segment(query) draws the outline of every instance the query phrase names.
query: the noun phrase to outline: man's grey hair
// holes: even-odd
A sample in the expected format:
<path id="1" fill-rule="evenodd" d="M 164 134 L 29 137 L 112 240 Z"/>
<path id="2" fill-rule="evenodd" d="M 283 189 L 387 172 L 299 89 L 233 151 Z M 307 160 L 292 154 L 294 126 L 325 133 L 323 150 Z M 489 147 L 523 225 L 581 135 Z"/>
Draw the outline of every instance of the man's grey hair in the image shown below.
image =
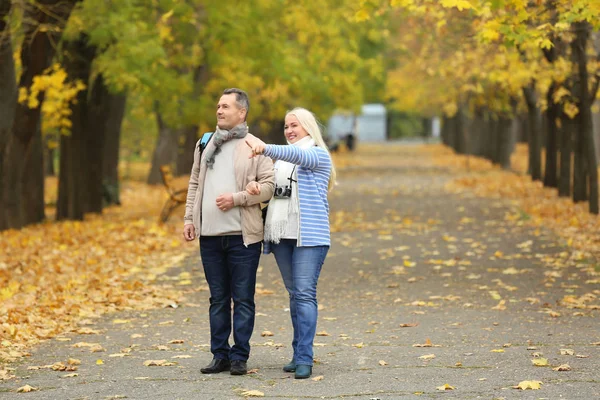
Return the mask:
<path id="1" fill-rule="evenodd" d="M 249 112 L 250 105 L 248 95 L 245 91 L 238 88 L 228 88 L 223 91 L 223 95 L 231 94 L 235 94 L 236 96 L 236 102 L 240 108 L 242 108 L 246 109 L 246 119 Z"/>

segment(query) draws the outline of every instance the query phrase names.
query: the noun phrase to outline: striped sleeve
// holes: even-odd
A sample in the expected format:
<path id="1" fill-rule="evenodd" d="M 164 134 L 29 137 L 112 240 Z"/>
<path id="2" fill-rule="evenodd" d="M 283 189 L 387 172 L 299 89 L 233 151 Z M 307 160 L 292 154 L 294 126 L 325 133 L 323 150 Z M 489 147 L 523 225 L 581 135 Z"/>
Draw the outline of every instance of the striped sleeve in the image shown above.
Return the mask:
<path id="1" fill-rule="evenodd" d="M 295 146 L 285 145 L 267 145 L 263 154 L 273 159 L 285 161 L 294 164 L 313 170 L 319 167 L 321 163 L 325 162 L 326 163 L 330 162 L 327 151 L 318 147 L 312 147 L 308 149 L 301 149 Z"/>

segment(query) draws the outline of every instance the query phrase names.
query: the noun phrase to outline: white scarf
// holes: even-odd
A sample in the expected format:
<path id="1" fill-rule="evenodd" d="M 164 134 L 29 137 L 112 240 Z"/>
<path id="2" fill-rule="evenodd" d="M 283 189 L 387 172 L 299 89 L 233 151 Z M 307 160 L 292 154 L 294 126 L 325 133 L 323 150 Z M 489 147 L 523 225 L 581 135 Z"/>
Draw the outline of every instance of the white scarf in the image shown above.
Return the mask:
<path id="1" fill-rule="evenodd" d="M 277 198 L 273 197 L 270 201 L 268 207 L 265 225 L 264 240 L 275 243 L 279 243 L 281 239 L 285 236 L 289 228 L 298 230 L 299 201 L 297 179 L 297 171 L 298 167 L 293 164 L 281 160 L 277 160 L 274 165 L 275 173 L 275 182 L 277 186 L 283 188 L 292 184 L 291 198 Z M 290 145 L 296 146 L 302 149 L 307 149 L 315 146 L 315 142 L 309 135 L 294 143 L 287 143 Z M 290 228 L 288 225 L 290 221 L 294 221 L 296 226 Z M 292 177 L 292 182 L 289 181 Z"/>

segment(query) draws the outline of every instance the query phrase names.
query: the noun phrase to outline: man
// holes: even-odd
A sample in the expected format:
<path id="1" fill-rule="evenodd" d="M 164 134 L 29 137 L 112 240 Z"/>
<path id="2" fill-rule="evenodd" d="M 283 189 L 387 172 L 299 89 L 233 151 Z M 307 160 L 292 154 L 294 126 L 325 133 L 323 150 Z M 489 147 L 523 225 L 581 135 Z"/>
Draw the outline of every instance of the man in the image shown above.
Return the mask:
<path id="1" fill-rule="evenodd" d="M 202 153 L 198 141 L 188 188 L 183 233 L 185 240 L 190 241 L 199 236 L 201 257 L 210 292 L 210 321 L 212 362 L 200 371 L 203 373 L 217 373 L 230 370 L 231 375 L 243 375 L 247 373 L 247 361 L 250 350 L 250 338 L 254 329 L 255 311 L 254 300 L 256 277 L 263 237 L 263 222 L 259 203 L 270 199 L 274 189 L 273 162 L 264 156 L 251 158 L 251 150 L 246 144 L 244 139 L 253 137 L 248 131 L 246 119 L 249 108 L 248 96 L 243 90 L 232 88 L 224 91 L 217 105 L 217 128 Z M 259 182 L 260 194 L 251 196 L 245 189 L 249 182 Z M 230 348 L 229 337 L 232 330 L 231 303 L 233 298 L 233 331 L 234 345 Z"/>

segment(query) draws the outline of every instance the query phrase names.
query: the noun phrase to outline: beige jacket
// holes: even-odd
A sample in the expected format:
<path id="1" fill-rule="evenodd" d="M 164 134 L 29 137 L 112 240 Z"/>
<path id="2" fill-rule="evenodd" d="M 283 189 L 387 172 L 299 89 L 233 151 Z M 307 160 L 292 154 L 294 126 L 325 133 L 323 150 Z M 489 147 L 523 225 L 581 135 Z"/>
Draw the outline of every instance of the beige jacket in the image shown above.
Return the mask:
<path id="1" fill-rule="evenodd" d="M 246 246 L 263 240 L 263 223 L 260 203 L 271 199 L 274 191 L 274 177 L 273 162 L 269 157 L 257 156 L 250 158 L 251 150 L 244 140 L 239 140 L 239 143 L 235 149 L 234 172 L 238 191 L 233 194 L 234 205 L 240 208 L 243 241 Z M 198 151 L 200 140 L 196 144 L 194 155 L 194 161 L 188 187 L 184 224 L 194 223 L 196 238 L 201 233 L 201 215 L 204 184 L 207 168 L 205 157 L 209 148 L 214 148 L 214 144 L 211 139 L 201 157 Z M 261 193 L 257 195 L 249 195 L 245 189 L 250 181 L 257 181 L 261 187 Z M 253 136 L 248 132 L 249 137 Z"/>

